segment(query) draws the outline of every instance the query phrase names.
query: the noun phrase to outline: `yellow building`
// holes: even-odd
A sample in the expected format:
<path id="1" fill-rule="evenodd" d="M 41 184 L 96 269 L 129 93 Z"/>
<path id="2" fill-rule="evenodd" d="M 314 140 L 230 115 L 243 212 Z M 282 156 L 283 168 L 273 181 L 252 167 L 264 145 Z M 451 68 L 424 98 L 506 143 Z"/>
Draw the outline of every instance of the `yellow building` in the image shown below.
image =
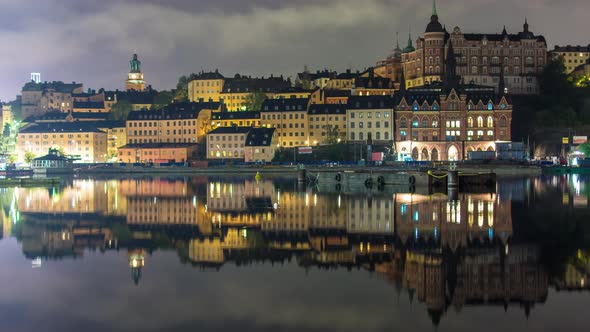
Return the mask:
<path id="1" fill-rule="evenodd" d="M 188 85 L 188 97 L 191 102 L 207 101 L 220 102 L 220 95 L 224 85 L 225 80 L 224 76 L 219 73 L 217 69 L 215 72 L 204 72 L 191 76 L 191 79 Z"/>
<path id="2" fill-rule="evenodd" d="M 313 104 L 309 106 L 308 116 L 309 126 L 309 137 L 310 145 L 319 145 L 339 143 L 346 141 L 346 132 L 347 128 L 346 113 L 346 105 L 333 104 L 333 105 Z"/>
<path id="3" fill-rule="evenodd" d="M 346 117 L 348 142 L 365 143 L 370 141 L 374 144 L 387 145 L 391 146 L 394 138 L 394 124 L 393 101 L 389 96 L 366 96 L 362 97 L 354 96 L 349 99 Z"/>
<path id="4" fill-rule="evenodd" d="M 124 163 L 183 163 L 196 160 L 197 158 L 198 145 L 195 143 L 138 143 L 134 144 L 128 144 L 118 147 L 118 161 Z"/>
<path id="5" fill-rule="evenodd" d="M 7 124 L 13 125 L 12 124 L 13 120 L 12 107 L 9 105 L 2 105 L 1 118 L 1 122 L 0 120 L 2 130 L 4 129 Z"/>
<path id="6" fill-rule="evenodd" d="M 282 96 L 286 96 L 290 97 L 300 95 L 306 95 L 311 92 L 302 91 L 296 92 L 298 89 L 292 89 L 289 82 L 280 77 L 258 78 L 254 78 L 237 75 L 233 78 L 229 79 L 225 79 L 222 91 L 220 97 L 224 102 L 225 106 L 228 111 L 259 111 L 257 110 L 247 109 L 248 98 L 255 93 L 263 94 L 267 98 L 273 98 Z"/>
<path id="7" fill-rule="evenodd" d="M 585 64 L 590 58 L 590 45 L 586 46 L 560 46 L 556 45 L 554 49 L 549 52 L 551 57 L 554 59 L 562 59 L 564 64 L 566 68 L 566 73 L 571 73 L 575 71 L 577 67 Z"/>
<path id="8" fill-rule="evenodd" d="M 222 127 L 230 127 L 234 126 L 243 127 L 261 127 L 260 112 L 258 111 L 230 112 L 223 112 L 215 112 L 211 114 L 211 119 L 213 124 L 213 128 Z"/>
<path id="9" fill-rule="evenodd" d="M 310 144 L 308 128 L 307 111 L 309 99 L 269 99 L 264 101 L 261 112 L 261 120 L 262 126 L 269 128 L 276 128 L 278 137 L 278 144 L 283 147 L 291 147 L 306 146 Z"/>
<path id="10" fill-rule="evenodd" d="M 276 137 L 274 128 L 264 128 L 242 127 L 232 126 L 234 127 L 220 127 L 213 130 L 207 134 L 207 155 L 210 160 L 240 159 L 246 162 L 270 162 L 274 157 L 278 142 Z"/>
<path id="11" fill-rule="evenodd" d="M 211 115 L 213 111 L 219 111 L 220 107 L 220 103 L 210 102 L 204 103 L 180 103 L 172 104 L 161 110 L 147 110 L 129 113 L 126 124 L 127 130 L 127 144 L 155 143 L 198 143 L 211 128 Z"/>
<path id="12" fill-rule="evenodd" d="M 98 129 L 97 124 L 81 122 L 60 122 L 58 123 L 48 123 L 30 124 L 22 128 L 17 136 L 18 158 L 19 163 L 24 161 L 26 152 L 31 152 L 37 157 L 46 155 L 49 149 L 54 148 L 63 149 L 64 154 L 78 158 L 80 162 L 88 163 L 101 162 L 106 162 L 108 158 L 107 150 L 107 133 Z"/>

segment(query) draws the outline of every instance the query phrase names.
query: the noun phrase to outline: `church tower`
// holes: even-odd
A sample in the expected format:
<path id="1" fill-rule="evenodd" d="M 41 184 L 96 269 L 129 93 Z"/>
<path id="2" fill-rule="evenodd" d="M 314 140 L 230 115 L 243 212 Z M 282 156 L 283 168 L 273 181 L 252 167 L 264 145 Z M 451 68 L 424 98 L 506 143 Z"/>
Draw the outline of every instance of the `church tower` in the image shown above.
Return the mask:
<path id="1" fill-rule="evenodd" d="M 128 77 L 126 81 L 126 90 L 129 91 L 133 90 L 138 91 L 145 91 L 145 85 L 144 76 L 140 69 L 141 63 L 138 59 L 137 54 L 134 54 L 132 59 L 130 62 L 130 72 L 128 73 Z"/>

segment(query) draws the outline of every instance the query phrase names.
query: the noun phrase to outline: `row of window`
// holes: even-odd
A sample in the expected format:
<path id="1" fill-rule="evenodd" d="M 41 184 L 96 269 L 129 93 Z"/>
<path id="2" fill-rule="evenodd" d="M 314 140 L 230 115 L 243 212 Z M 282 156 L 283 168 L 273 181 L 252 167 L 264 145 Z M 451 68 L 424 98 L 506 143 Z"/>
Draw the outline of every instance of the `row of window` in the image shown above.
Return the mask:
<path id="1" fill-rule="evenodd" d="M 161 130 L 133 130 L 129 132 L 130 136 L 146 136 L 159 135 L 163 135 L 163 131 Z M 180 130 L 173 129 L 175 130 L 166 130 L 166 135 L 189 135 L 191 134 L 196 135 L 196 129 L 188 129 Z"/>
<path id="2" fill-rule="evenodd" d="M 281 118 L 281 116 L 276 114 L 262 114 L 262 120 L 280 120 Z M 305 114 L 289 114 L 288 117 L 288 119 L 293 120 L 294 119 L 305 119 Z M 282 114 L 282 119 L 285 120 L 287 119 L 287 115 L 288 114 Z"/>
<path id="3" fill-rule="evenodd" d="M 367 127 L 368 128 L 373 128 L 373 122 L 369 121 L 366 123 Z M 375 128 L 381 128 L 381 121 L 376 121 L 375 124 Z M 358 128 L 364 128 L 365 123 L 361 121 L 359 122 L 358 123 Z M 384 121 L 383 123 L 383 127 L 385 128 L 389 128 L 389 121 Z M 350 124 L 350 128 L 353 129 L 355 129 L 356 124 L 355 122 L 351 122 Z"/>
<path id="4" fill-rule="evenodd" d="M 388 131 L 382 133 L 380 132 L 376 132 L 374 133 L 374 137 L 370 137 L 376 140 L 388 140 L 390 139 L 390 135 Z M 354 132 L 350 132 L 350 139 L 351 141 L 355 141 L 358 137 L 358 140 L 364 140 L 369 138 L 369 135 L 364 135 L 366 134 L 362 132 L 358 133 L 358 136 Z"/>
<path id="5" fill-rule="evenodd" d="M 150 127 L 154 127 L 163 126 L 164 122 L 142 122 L 128 121 L 129 127 L 146 127 L 146 128 Z M 183 121 L 167 121 L 166 120 L 165 125 L 170 127 L 172 122 L 172 126 L 183 125 L 185 126 L 188 125 L 196 126 L 196 120 L 185 120 Z"/>

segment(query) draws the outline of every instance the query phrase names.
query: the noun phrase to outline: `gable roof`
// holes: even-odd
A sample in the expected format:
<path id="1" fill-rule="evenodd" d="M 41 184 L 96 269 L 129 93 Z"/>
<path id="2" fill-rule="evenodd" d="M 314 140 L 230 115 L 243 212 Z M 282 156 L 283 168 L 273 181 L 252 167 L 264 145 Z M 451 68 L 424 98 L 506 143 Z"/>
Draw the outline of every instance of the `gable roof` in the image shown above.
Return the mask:
<path id="1" fill-rule="evenodd" d="M 383 96 L 377 95 L 375 96 L 351 96 L 348 100 L 347 109 L 393 109 L 393 99 L 389 96 Z"/>
<path id="2" fill-rule="evenodd" d="M 272 142 L 272 138 L 275 132 L 275 128 L 267 128 L 261 127 L 259 128 L 250 128 L 250 129 L 246 137 L 246 141 L 245 146 L 270 146 Z"/>

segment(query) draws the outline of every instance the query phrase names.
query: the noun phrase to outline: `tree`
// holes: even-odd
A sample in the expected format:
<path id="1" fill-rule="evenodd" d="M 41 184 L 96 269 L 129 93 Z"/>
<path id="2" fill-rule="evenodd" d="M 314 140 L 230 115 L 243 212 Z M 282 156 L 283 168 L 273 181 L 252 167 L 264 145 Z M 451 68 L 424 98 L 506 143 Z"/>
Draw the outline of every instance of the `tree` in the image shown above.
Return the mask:
<path id="1" fill-rule="evenodd" d="M 571 93 L 572 83 L 572 78 L 566 73 L 566 69 L 562 59 L 557 59 L 555 60 L 550 60 L 546 66 L 543 69 L 540 75 L 539 82 L 541 95 L 562 96 L 566 96 Z"/>
<path id="2" fill-rule="evenodd" d="M 338 127 L 338 126 L 331 125 L 327 125 L 326 131 L 327 129 L 326 137 L 327 135 L 326 143 L 330 145 L 336 144 L 341 142 L 340 141 L 342 140 L 343 136 Z"/>
<path id="3" fill-rule="evenodd" d="M 173 101 L 174 97 L 172 91 L 170 91 L 164 90 L 157 93 L 157 94 L 154 98 L 153 103 L 151 107 L 154 110 L 160 109 L 164 107 L 169 105 Z"/>
<path id="4" fill-rule="evenodd" d="M 10 124 L 6 123 L 8 124 L 5 124 L 3 131 L 3 136 L 6 137 L 10 137 L 11 129 L 11 128 Z"/>
<path id="5" fill-rule="evenodd" d="M 578 149 L 580 152 L 584 153 L 584 155 L 588 158 L 590 158 L 590 143 L 584 143 L 579 146 Z"/>
<path id="6" fill-rule="evenodd" d="M 25 154 L 24 159 L 27 164 L 30 164 L 36 157 L 36 156 L 33 152 L 29 151 L 26 151 Z"/>
<path id="7" fill-rule="evenodd" d="M 183 75 L 179 78 L 174 95 L 174 100 L 180 102 L 188 101 L 188 86 L 190 81 L 189 77 Z"/>
<path id="8" fill-rule="evenodd" d="M 114 104 L 112 107 L 110 115 L 111 120 L 126 120 L 128 115 L 132 110 L 132 105 L 129 101 L 125 100 L 121 100 Z"/>
<path id="9" fill-rule="evenodd" d="M 246 97 L 245 104 L 245 109 L 248 111 L 253 111 L 260 110 L 263 103 L 267 98 L 266 94 L 263 93 L 259 91 L 251 94 Z"/>

